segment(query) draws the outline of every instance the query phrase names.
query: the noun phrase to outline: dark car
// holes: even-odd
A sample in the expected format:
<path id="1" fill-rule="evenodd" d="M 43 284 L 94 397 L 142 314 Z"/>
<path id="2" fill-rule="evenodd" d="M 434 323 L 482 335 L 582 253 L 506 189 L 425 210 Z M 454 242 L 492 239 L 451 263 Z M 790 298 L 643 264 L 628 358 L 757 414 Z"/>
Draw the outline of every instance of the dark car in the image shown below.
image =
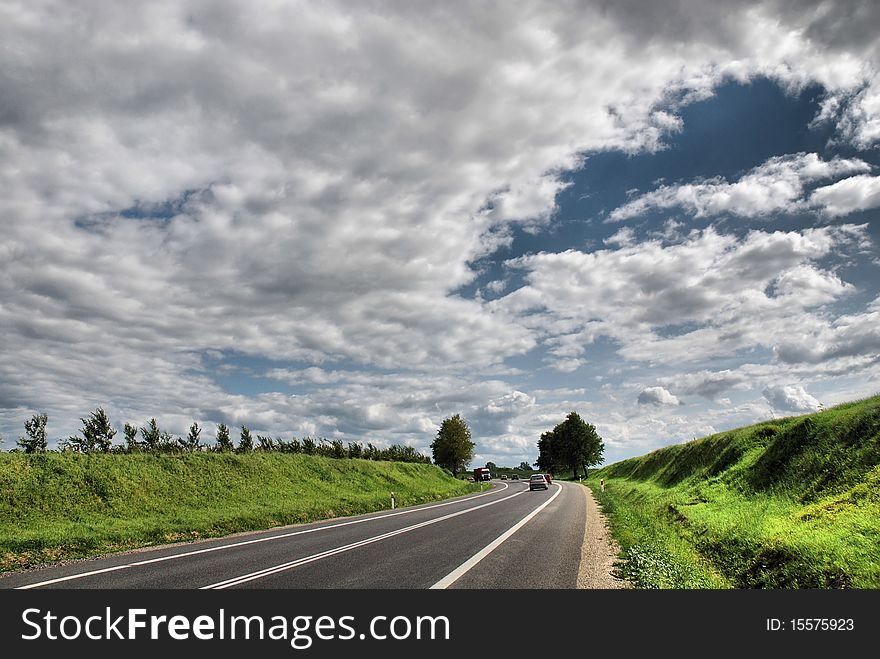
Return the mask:
<path id="1" fill-rule="evenodd" d="M 542 489 L 547 490 L 549 486 L 548 482 L 543 474 L 535 474 L 530 477 L 529 482 L 529 487 L 530 491 L 538 489 Z"/>
<path id="2" fill-rule="evenodd" d="M 517 474 L 512 474 L 511 476 L 511 480 L 519 480 L 519 475 Z"/>

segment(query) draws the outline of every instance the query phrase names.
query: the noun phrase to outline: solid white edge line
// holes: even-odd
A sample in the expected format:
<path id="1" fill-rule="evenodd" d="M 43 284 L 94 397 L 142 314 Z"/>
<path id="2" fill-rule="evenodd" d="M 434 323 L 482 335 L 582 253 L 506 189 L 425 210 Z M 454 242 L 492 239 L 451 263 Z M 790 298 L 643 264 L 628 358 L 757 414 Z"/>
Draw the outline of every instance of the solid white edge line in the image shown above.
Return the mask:
<path id="1" fill-rule="evenodd" d="M 521 520 L 516 524 L 453 571 L 430 587 L 430 589 L 446 589 L 480 562 L 506 540 L 549 505 L 562 492 L 562 484 L 556 483 L 558 490 L 552 497 Z"/>
<path id="2" fill-rule="evenodd" d="M 333 548 L 289 562 L 273 566 L 219 582 L 200 587 L 200 589 L 223 589 L 252 581 L 281 572 L 285 571 L 335 555 L 342 553 L 431 525 L 496 504 L 501 503 L 525 493 L 526 490 L 521 490 L 512 495 L 476 506 L 425 521 L 342 546 Z"/>
<path id="3" fill-rule="evenodd" d="M 306 529 L 234 543 L 133 562 L 47 580 L 19 586 L 12 588 L 23 590 L 69 581 L 131 568 L 229 549 L 254 544 L 311 533 L 398 516 L 431 509 L 467 502 L 506 490 L 510 486 L 504 482 L 499 484 L 505 486 L 499 491 L 492 490 L 479 494 L 441 503 L 402 510 L 390 513 L 361 518 L 314 528 Z"/>

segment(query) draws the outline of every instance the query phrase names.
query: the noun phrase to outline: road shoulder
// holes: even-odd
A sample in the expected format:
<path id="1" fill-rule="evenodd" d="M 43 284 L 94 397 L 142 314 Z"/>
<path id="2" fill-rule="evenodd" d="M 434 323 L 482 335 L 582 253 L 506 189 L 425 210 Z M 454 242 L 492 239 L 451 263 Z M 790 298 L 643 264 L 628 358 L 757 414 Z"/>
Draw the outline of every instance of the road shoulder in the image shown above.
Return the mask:
<path id="1" fill-rule="evenodd" d="M 579 589 L 619 589 L 632 587 L 628 582 L 613 575 L 614 565 L 619 556 L 620 548 L 611 535 L 607 521 L 592 493 L 588 487 L 580 485 L 586 500 L 586 520 L 577 585 Z"/>

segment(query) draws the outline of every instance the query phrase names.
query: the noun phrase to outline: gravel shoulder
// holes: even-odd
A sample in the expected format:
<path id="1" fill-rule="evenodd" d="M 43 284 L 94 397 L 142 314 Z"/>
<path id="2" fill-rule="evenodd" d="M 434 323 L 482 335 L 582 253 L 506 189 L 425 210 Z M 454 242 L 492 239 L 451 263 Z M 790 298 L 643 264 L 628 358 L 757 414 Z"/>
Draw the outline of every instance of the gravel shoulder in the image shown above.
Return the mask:
<path id="1" fill-rule="evenodd" d="M 617 561 L 620 549 L 609 530 L 607 521 L 589 487 L 581 486 L 586 500 L 586 521 L 584 537 L 581 553 L 581 559 L 577 583 L 577 588 L 588 589 L 619 589 L 633 587 L 627 581 L 612 575 L 615 562 Z"/>

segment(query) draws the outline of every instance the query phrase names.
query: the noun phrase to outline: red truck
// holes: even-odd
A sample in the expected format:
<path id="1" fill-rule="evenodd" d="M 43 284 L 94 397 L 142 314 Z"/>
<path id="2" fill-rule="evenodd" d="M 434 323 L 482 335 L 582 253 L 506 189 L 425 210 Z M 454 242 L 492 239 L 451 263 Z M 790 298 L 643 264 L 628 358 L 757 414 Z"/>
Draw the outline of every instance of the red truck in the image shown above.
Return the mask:
<path id="1" fill-rule="evenodd" d="M 473 477 L 475 481 L 487 481 L 491 480 L 491 473 L 488 467 L 479 467 L 474 469 Z"/>

